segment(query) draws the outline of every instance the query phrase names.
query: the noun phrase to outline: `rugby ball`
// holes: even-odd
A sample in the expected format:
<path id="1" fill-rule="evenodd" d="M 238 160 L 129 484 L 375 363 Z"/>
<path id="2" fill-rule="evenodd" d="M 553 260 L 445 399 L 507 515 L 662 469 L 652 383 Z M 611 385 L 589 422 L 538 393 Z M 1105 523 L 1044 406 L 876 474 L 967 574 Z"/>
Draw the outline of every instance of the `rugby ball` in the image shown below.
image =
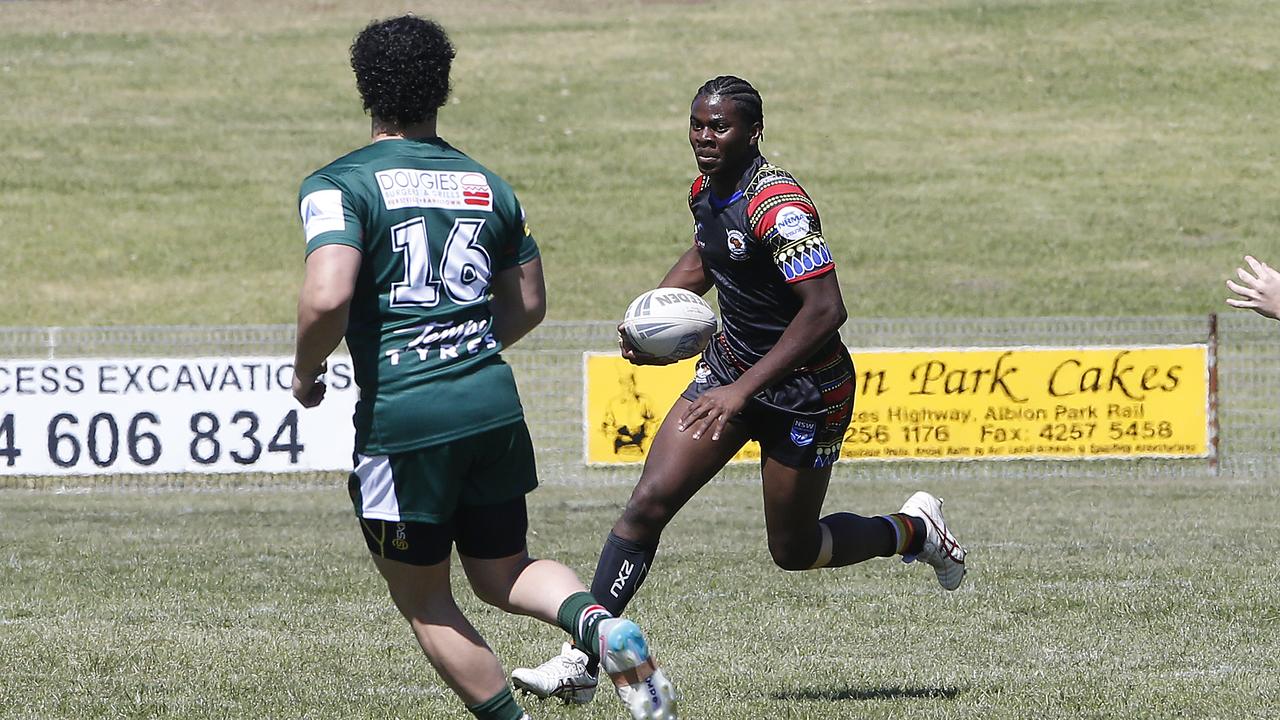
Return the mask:
<path id="1" fill-rule="evenodd" d="M 714 311 L 699 295 L 684 289 L 674 288 L 659 288 L 643 293 L 630 303 L 625 313 L 620 329 L 630 344 L 640 353 L 664 359 L 680 360 L 695 356 L 704 349 L 717 329 L 718 321 Z"/>

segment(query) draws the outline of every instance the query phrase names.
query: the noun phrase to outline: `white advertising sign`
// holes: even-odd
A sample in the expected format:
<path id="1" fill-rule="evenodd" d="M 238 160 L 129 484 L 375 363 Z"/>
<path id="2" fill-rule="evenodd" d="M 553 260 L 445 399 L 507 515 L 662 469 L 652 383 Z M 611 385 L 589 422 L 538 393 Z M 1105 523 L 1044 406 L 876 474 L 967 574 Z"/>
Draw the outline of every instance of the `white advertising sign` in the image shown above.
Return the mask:
<path id="1" fill-rule="evenodd" d="M 328 390 L 323 404 L 304 410 L 291 396 L 292 359 L 287 357 L 207 357 L 203 358 L 138 359 L 0 360 L 0 475 L 74 475 L 144 473 L 279 472 L 351 469 L 354 436 L 351 419 L 358 392 L 349 358 L 331 358 L 326 378 Z"/>

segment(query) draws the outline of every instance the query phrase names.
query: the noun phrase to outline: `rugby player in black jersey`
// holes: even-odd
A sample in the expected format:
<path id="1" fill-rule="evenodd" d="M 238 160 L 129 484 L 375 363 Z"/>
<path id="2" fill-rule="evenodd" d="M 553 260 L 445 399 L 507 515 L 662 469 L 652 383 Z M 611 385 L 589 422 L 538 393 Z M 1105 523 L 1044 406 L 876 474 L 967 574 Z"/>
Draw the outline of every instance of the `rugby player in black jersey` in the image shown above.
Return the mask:
<path id="1" fill-rule="evenodd" d="M 846 566 L 880 556 L 902 555 L 905 562 L 920 560 L 932 566 L 942 587 L 954 591 L 963 580 L 965 551 L 946 527 L 940 500 L 923 491 L 912 495 L 897 513 L 868 517 L 843 512 L 820 516 L 829 480 L 851 417 L 854 386 L 853 363 L 837 332 L 847 317 L 831 254 L 814 204 L 792 175 L 765 160 L 758 149 L 764 127 L 761 97 L 749 83 L 734 76 L 720 76 L 700 87 L 691 106 L 689 138 L 700 174 L 692 184 L 689 201 L 695 224 L 694 244 L 676 262 L 658 286 L 683 288 L 701 295 L 716 287 L 723 328 L 703 353 L 692 382 L 670 410 L 654 438 L 639 481 L 603 548 L 590 590 L 599 602 L 617 616 L 641 585 L 652 564 L 663 529 L 677 513 L 751 438 L 760 442 L 765 518 L 770 553 L 778 567 L 794 571 Z M 590 701 L 596 686 L 587 657 L 567 643 L 560 654 L 537 668 L 515 670 L 514 685 L 542 697 L 554 696 L 578 703 Z M 620 340 L 622 356 L 636 364 L 663 364 Z"/>

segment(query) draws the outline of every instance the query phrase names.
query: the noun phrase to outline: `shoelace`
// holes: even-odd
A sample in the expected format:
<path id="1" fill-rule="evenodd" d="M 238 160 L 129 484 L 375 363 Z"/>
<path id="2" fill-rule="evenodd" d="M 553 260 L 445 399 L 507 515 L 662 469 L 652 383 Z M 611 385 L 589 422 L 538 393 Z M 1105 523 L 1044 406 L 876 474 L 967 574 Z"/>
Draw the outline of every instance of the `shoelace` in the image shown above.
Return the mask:
<path id="1" fill-rule="evenodd" d="M 548 674 L 552 674 L 552 670 L 560 669 L 564 671 L 570 671 L 566 674 L 580 674 L 585 672 L 585 662 L 564 655 L 560 655 L 552 658 L 537 669 Z"/>
<path id="2" fill-rule="evenodd" d="M 957 563 L 963 563 L 963 559 L 958 556 L 959 544 L 949 532 L 944 532 L 943 526 L 926 513 L 923 513 L 925 519 L 933 528 L 938 536 L 938 549 L 948 558 Z"/>

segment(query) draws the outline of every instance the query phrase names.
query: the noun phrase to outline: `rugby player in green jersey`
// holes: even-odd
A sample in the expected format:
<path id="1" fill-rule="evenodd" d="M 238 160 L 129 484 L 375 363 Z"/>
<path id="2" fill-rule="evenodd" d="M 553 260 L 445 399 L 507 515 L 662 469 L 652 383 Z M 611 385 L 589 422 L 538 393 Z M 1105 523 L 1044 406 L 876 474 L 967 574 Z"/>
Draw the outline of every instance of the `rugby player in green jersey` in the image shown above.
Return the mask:
<path id="1" fill-rule="evenodd" d="M 354 418 L 356 457 L 348 488 L 367 544 L 395 602 L 437 673 L 481 720 L 519 720 L 529 717 L 513 697 L 499 661 L 454 602 L 450 587 L 452 545 L 478 598 L 508 612 L 531 616 L 562 627 L 606 668 L 632 718 L 676 719 L 675 688 L 656 666 L 643 635 L 633 622 L 611 616 L 587 591 L 574 572 L 556 562 L 528 556 L 525 495 L 537 485 L 532 446 L 511 370 L 498 353 L 533 329 L 546 314 L 541 256 L 510 185 L 436 135 L 437 112 L 447 99 L 454 48 L 440 25 L 410 15 L 370 24 L 355 38 L 350 58 L 364 107 L 372 115 L 372 143 L 333 161 L 304 180 L 298 197 L 307 245 L 306 273 L 299 300 L 293 396 L 310 408 L 323 401 L 325 360 L 345 335 L 360 392 Z"/>

